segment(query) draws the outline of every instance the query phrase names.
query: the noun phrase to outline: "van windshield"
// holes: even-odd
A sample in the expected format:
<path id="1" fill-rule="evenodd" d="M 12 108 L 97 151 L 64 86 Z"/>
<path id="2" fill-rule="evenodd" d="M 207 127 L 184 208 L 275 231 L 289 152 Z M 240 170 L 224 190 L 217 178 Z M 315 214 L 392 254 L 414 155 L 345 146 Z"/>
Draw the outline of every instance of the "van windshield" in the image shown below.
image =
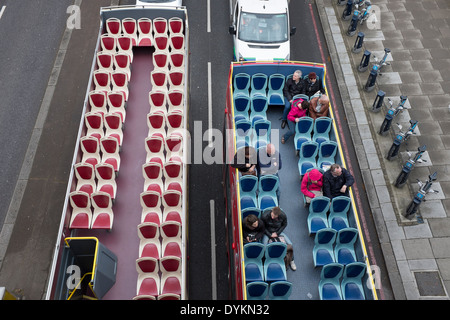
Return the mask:
<path id="1" fill-rule="evenodd" d="M 288 25 L 287 14 L 258 14 L 245 12 L 241 12 L 238 30 L 238 39 L 245 42 L 266 43 L 278 43 L 288 41 Z"/>

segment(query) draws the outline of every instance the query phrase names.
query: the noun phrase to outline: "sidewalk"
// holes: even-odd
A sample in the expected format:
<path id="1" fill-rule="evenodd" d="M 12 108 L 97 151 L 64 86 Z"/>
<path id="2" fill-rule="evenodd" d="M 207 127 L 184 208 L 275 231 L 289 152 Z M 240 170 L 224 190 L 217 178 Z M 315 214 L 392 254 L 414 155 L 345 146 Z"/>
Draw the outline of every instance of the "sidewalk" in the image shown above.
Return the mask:
<path id="1" fill-rule="evenodd" d="M 449 299 L 450 283 L 450 215 L 450 165 L 450 3 L 445 0 L 372 0 L 372 7 L 376 6 L 380 13 L 378 17 L 379 26 L 358 26 L 358 31 L 365 33 L 363 50 L 356 54 L 351 52 L 357 36 L 349 37 L 346 32 L 350 22 L 340 19 L 345 6 L 338 5 L 336 0 L 315 0 L 326 38 L 357 155 L 388 271 L 395 300 Z M 417 134 L 408 141 L 408 150 L 413 152 L 426 143 L 427 149 L 423 158 L 428 161 L 417 165 L 410 175 L 407 185 L 400 189 L 392 186 L 407 156 L 405 146 L 401 146 L 399 158 L 388 161 L 385 157 L 398 128 L 385 136 L 380 136 L 377 132 L 384 118 L 386 108 L 375 114 L 371 109 L 379 90 L 386 92 L 385 101 L 390 97 L 395 106 L 399 101 L 400 94 L 408 96 L 406 106 L 411 107 L 394 120 L 407 127 L 410 119 L 419 120 Z M 437 181 L 433 183 L 432 189 L 439 190 L 439 194 L 427 194 L 427 202 L 421 204 L 420 210 L 424 223 L 418 223 L 417 219 L 407 220 L 402 214 L 418 189 L 416 179 L 424 180 L 437 170 Z M 387 61 L 392 64 L 382 68 L 383 76 L 379 76 L 374 90 L 368 94 L 363 88 L 368 78 L 373 58 L 366 72 L 356 71 L 365 49 L 380 59 L 384 55 L 384 47 L 392 49 Z"/>

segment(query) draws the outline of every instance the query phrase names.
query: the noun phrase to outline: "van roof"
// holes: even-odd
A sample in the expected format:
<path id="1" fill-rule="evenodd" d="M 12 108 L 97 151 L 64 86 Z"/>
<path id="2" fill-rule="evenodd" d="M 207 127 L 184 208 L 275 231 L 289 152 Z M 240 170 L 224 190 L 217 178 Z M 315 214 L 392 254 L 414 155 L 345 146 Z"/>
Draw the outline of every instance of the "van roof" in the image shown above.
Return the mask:
<path id="1" fill-rule="evenodd" d="M 259 13 L 286 13 L 288 5 L 287 0 L 240 0 L 238 4 L 242 7 L 242 11 L 246 12 Z"/>

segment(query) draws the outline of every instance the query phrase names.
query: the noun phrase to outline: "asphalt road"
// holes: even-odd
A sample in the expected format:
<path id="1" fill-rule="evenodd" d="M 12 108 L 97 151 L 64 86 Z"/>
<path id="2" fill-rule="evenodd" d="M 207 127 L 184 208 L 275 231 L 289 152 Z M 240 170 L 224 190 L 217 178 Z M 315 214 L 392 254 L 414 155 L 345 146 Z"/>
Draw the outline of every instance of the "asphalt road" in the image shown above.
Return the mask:
<path id="1" fill-rule="evenodd" d="M 39 0 L 35 1 L 23 0 L 0 0 L 0 10 L 4 8 L 0 21 L 0 55 L 1 59 L 0 68 L 0 175 L 0 226 L 2 226 L 11 200 L 35 123 L 53 66 L 54 61 L 66 24 L 67 16 L 66 11 L 68 6 L 72 4 L 73 0 Z"/>

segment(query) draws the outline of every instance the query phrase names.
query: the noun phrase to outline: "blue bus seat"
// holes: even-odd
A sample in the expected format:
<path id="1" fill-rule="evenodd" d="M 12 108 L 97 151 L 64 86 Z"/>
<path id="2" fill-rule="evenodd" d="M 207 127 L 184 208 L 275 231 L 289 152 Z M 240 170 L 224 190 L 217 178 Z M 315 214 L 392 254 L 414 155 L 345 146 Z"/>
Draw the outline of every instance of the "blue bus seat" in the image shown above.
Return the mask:
<path id="1" fill-rule="evenodd" d="M 247 96 L 249 96 L 250 82 L 250 75 L 246 73 L 239 73 L 234 76 L 233 83 L 233 96 L 234 96 L 241 93 Z"/>
<path id="2" fill-rule="evenodd" d="M 250 121 L 248 120 L 240 120 L 236 122 L 235 121 L 236 135 L 236 141 L 244 140 L 249 139 L 247 140 L 251 141 L 252 129 L 252 125 Z"/>
<path id="3" fill-rule="evenodd" d="M 269 282 L 278 281 L 286 281 L 286 269 L 284 259 L 286 255 L 287 249 L 287 245 L 282 242 L 272 242 L 267 244 L 265 252 L 264 271 L 265 281 Z"/>
<path id="4" fill-rule="evenodd" d="M 237 116 L 241 116 L 245 117 L 246 120 L 249 120 L 249 114 L 250 106 L 251 102 L 249 97 L 242 93 L 237 93 L 239 94 L 234 95 L 233 99 L 234 105 L 234 111 L 235 121 L 237 121 L 236 118 Z"/>
<path id="5" fill-rule="evenodd" d="M 269 105 L 283 105 L 284 107 L 284 98 L 283 91 L 285 83 L 285 76 L 281 74 L 272 74 L 269 76 L 268 85 L 268 91 L 267 95 L 269 102 L 268 100 Z"/>
<path id="6" fill-rule="evenodd" d="M 315 141 L 318 138 L 324 138 L 328 140 L 329 140 L 329 134 L 331 130 L 332 124 L 332 118 L 328 117 L 319 117 L 315 119 L 314 124 L 313 135 L 312 139 Z"/>
<path id="7" fill-rule="evenodd" d="M 335 243 L 337 231 L 330 228 L 325 228 L 320 230 L 316 233 L 315 240 L 315 244 L 313 248 L 313 261 L 315 267 L 327 265 L 327 264 L 336 262 L 334 255 L 333 247 Z"/>
<path id="8" fill-rule="evenodd" d="M 345 266 L 344 270 L 343 277 L 341 284 L 341 290 L 344 300 L 365 300 L 364 287 L 363 289 L 362 279 L 366 272 L 366 265 L 361 262 L 355 262 Z"/>
<path id="9" fill-rule="evenodd" d="M 323 196 L 315 196 L 311 201 L 309 208 L 309 213 L 307 219 L 308 230 L 310 235 L 315 233 L 322 229 L 329 227 L 328 222 L 327 215 L 330 205 L 330 198 Z"/>
<path id="10" fill-rule="evenodd" d="M 339 229 L 336 239 L 336 245 L 334 249 L 334 253 L 336 262 L 346 265 L 353 262 L 356 262 L 356 255 L 354 245 L 358 237 L 358 230 L 354 228 L 345 228 L 340 230 Z"/>
<path id="11" fill-rule="evenodd" d="M 320 281 L 318 286 L 319 288 L 319 294 L 320 300 L 342 300 L 342 295 L 340 283 L 341 278 L 344 270 L 344 266 L 338 263 L 329 263 L 331 264 L 324 265 L 321 271 Z"/>
<path id="12" fill-rule="evenodd" d="M 259 178 L 258 191 L 259 191 L 258 196 L 258 203 L 259 207 L 262 211 L 268 208 L 278 206 L 279 201 L 278 200 L 277 191 L 279 188 L 279 180 L 278 176 L 274 175 L 264 175 Z"/>
<path id="13" fill-rule="evenodd" d="M 299 154 L 298 167 L 298 171 L 299 169 L 300 176 L 302 176 L 306 173 L 308 169 L 315 168 L 317 168 L 317 164 L 316 155 L 317 157 L 319 146 L 318 148 L 318 143 L 313 141 L 307 141 L 303 143 L 302 143 Z"/>
<path id="14" fill-rule="evenodd" d="M 256 96 L 252 96 L 250 100 L 250 114 L 249 118 L 252 123 L 253 126 L 257 120 L 267 120 L 267 116 L 268 102 L 267 98 L 265 96 L 257 95 Z"/>
<path id="15" fill-rule="evenodd" d="M 259 281 L 264 281 L 263 263 L 262 259 L 264 255 L 265 251 L 265 245 L 259 242 L 251 242 L 244 245 L 244 258 L 245 274 L 246 282 Z"/>
<path id="16" fill-rule="evenodd" d="M 348 212 L 350 207 L 351 201 L 350 197 L 344 196 L 339 196 L 332 199 L 330 207 L 330 213 L 328 217 L 328 223 L 330 227 L 338 231 L 344 228 L 349 228 L 348 216 Z"/>
<path id="17" fill-rule="evenodd" d="M 271 121 L 267 120 L 259 120 L 254 123 L 253 130 L 253 134 L 254 132 L 252 144 L 254 147 L 258 141 L 262 140 L 267 142 L 268 143 L 270 142 L 271 128 Z"/>
<path id="18" fill-rule="evenodd" d="M 247 289 L 247 300 L 264 300 L 266 297 L 268 293 L 269 288 L 269 284 L 267 282 L 259 281 L 255 281 L 253 282 L 247 283 L 246 287 Z"/>
<path id="19" fill-rule="evenodd" d="M 242 217 L 242 219 L 245 219 L 247 216 L 252 214 L 258 217 L 259 218 L 261 214 L 261 210 L 259 208 L 255 207 L 247 207 L 249 208 L 241 209 Z"/>
<path id="20" fill-rule="evenodd" d="M 294 145 L 297 151 L 301 149 L 301 144 L 305 141 L 311 141 L 312 137 L 311 136 L 314 124 L 314 120 L 310 117 L 305 116 L 305 117 L 300 118 L 299 122 L 297 122 L 295 126 Z M 300 144 L 299 142 L 300 138 L 302 142 Z"/>
<path id="21" fill-rule="evenodd" d="M 325 141 L 320 144 L 318 154 L 317 167 L 323 169 L 323 166 L 330 166 L 336 162 L 335 158 L 337 153 L 338 148 L 338 144 L 334 141 Z"/>
<path id="22" fill-rule="evenodd" d="M 251 76 L 251 86 L 250 97 L 253 97 L 257 95 L 261 95 L 265 97 L 267 96 L 267 94 L 268 76 L 266 74 L 262 73 L 257 73 Z"/>
<path id="23" fill-rule="evenodd" d="M 269 300 L 288 300 L 292 292 L 292 283 L 288 281 L 278 281 L 270 283 L 269 288 Z"/>

